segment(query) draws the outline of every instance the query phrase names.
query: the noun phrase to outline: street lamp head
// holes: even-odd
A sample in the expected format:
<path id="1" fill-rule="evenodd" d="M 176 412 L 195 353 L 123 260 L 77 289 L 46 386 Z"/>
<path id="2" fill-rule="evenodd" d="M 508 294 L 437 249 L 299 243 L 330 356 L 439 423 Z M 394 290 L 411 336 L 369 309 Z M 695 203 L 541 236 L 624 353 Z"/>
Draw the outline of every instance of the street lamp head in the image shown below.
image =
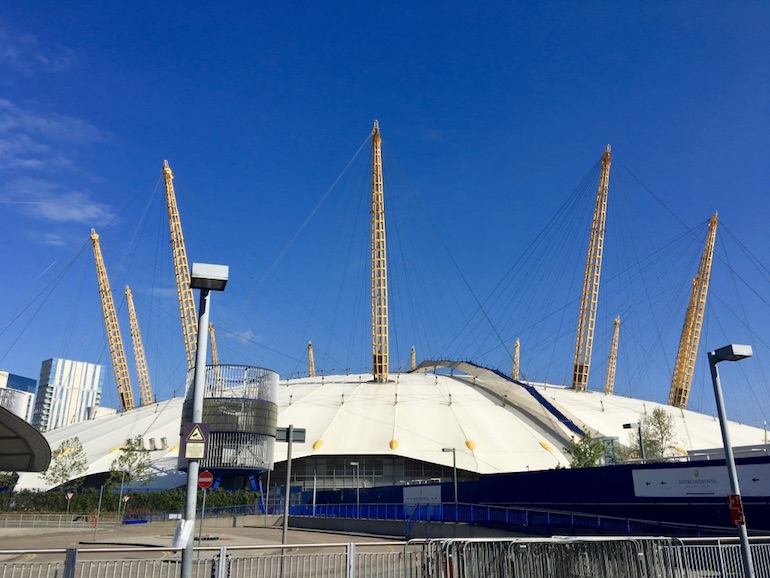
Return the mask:
<path id="1" fill-rule="evenodd" d="M 454 452 L 455 450 L 455 448 L 444 447 L 446 448 L 442 448 L 442 452 Z"/>
<path id="2" fill-rule="evenodd" d="M 223 291 L 228 280 L 229 272 L 229 267 L 226 265 L 222 265 L 199 263 L 193 263 L 190 281 L 190 287 L 193 289 L 202 289 L 219 291 Z"/>
<path id="3" fill-rule="evenodd" d="M 753 356 L 752 346 L 748 345 L 731 344 L 716 350 L 709 355 L 713 357 L 716 363 L 723 361 L 736 361 Z"/>
<path id="4" fill-rule="evenodd" d="M 354 467 L 358 467 L 359 466 L 359 462 L 350 462 L 350 465 Z"/>
<path id="5" fill-rule="evenodd" d="M 627 424 L 623 424 L 623 428 L 626 429 L 638 429 L 640 424 L 638 423 L 625 423 Z"/>

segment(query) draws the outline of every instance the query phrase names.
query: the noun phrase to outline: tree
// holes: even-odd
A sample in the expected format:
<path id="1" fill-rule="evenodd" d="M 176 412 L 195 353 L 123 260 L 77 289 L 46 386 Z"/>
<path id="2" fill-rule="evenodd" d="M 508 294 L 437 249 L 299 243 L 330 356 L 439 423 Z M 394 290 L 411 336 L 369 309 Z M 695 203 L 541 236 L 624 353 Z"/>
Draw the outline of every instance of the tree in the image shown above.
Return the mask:
<path id="1" fill-rule="evenodd" d="M 70 486 L 78 485 L 81 483 L 79 479 L 87 470 L 87 458 L 81 442 L 78 437 L 64 439 L 55 451 L 53 451 L 51 461 L 49 467 L 42 475 L 43 479 L 48 483 L 54 486 L 63 486 L 66 482 Z"/>
<path id="2" fill-rule="evenodd" d="M 675 437 L 674 418 L 662 408 L 655 408 L 649 416 L 642 421 L 642 433 L 645 445 L 645 453 L 651 459 L 661 459 L 670 454 L 676 441 Z"/>
<path id="3" fill-rule="evenodd" d="M 564 450 L 572 456 L 571 468 L 579 468 L 594 467 L 602 464 L 604 460 L 606 452 L 605 444 L 601 439 L 592 437 L 591 433 L 586 433 L 577 440 L 573 436 L 570 440 Z"/>
<path id="4" fill-rule="evenodd" d="M 10 510 L 12 499 L 13 489 L 18 479 L 18 473 L 14 472 L 0 472 L 0 493 L 5 493 L 6 497 L 4 501 L 4 507 L 6 511 Z"/>
<path id="5" fill-rule="evenodd" d="M 656 408 L 649 414 L 640 415 L 639 421 L 642 425 L 642 435 L 645 451 L 645 457 L 647 461 L 660 461 L 671 455 L 677 441 L 673 417 L 662 408 Z M 619 456 L 622 461 L 641 460 L 641 450 L 639 442 L 638 432 L 635 428 L 629 435 L 627 444 L 619 449 Z"/>
<path id="6" fill-rule="evenodd" d="M 8 491 L 12 490 L 18 480 L 18 473 L 14 472 L 0 472 L 0 491 Z"/>
<path id="7" fill-rule="evenodd" d="M 112 463 L 110 467 L 110 474 L 109 483 L 113 484 L 130 483 L 138 483 L 145 486 L 154 480 L 154 476 L 150 463 L 150 452 L 144 448 L 143 440 L 141 436 L 136 437 L 127 439 L 125 444 L 121 447 L 118 455 Z"/>

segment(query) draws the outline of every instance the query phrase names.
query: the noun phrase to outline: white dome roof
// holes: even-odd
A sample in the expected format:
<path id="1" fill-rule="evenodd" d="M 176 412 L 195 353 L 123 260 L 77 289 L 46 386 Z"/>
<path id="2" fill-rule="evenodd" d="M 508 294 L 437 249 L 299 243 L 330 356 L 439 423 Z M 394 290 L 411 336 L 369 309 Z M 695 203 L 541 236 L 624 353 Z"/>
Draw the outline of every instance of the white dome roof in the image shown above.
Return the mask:
<path id="1" fill-rule="evenodd" d="M 388 383 L 372 383 L 370 374 L 306 378 L 281 381 L 278 391 L 278 426 L 306 429 L 305 443 L 293 443 L 293 459 L 314 456 L 389 455 L 452 466 L 452 452 L 443 452 L 442 448 L 455 448 L 458 469 L 480 474 L 545 469 L 570 465 L 564 446 L 581 429 L 602 436 L 616 437 L 625 445 L 635 432 L 623 429 L 623 424 L 637 421 L 658 407 L 673 417 L 677 449 L 683 452 L 722 447 L 719 423 L 714 417 L 653 402 L 594 392 L 577 392 L 568 388 L 544 384 L 516 383 L 493 371 L 464 362 L 425 362 L 413 373 L 391 374 Z M 88 474 L 107 472 L 123 442 L 140 434 L 149 448 L 152 439 L 156 449 L 150 453 L 157 478 L 152 487 L 175 487 L 184 484 L 184 474 L 176 471 L 176 457 L 178 453 L 182 397 L 49 431 L 44 434 L 53 450 L 65 439 L 78 436 L 88 456 Z M 764 442 L 765 432 L 760 428 L 729 422 L 733 446 L 756 446 Z M 21 475 L 17 488 L 50 489 L 38 474 L 26 473 Z M 275 462 L 286 460 L 287 444 L 275 444 Z M 424 372 L 443 367 L 443 374 Z"/>

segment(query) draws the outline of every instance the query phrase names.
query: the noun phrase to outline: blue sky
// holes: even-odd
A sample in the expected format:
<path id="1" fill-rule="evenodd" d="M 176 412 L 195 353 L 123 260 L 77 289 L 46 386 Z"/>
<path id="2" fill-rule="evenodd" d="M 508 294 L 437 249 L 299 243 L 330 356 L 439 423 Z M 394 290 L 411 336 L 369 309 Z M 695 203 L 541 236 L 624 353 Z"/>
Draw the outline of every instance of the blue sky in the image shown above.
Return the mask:
<path id="1" fill-rule="evenodd" d="M 724 369 L 729 414 L 760 426 L 770 410 L 764 366 L 770 366 L 767 254 L 770 82 L 767 48 L 770 8 L 765 2 L 354 3 L 132 3 L 114 7 L 89 1 L 73 6 L 30 1 L 0 9 L 0 228 L 3 232 L 5 281 L 0 288 L 0 368 L 37 378 L 41 361 L 53 355 L 109 364 L 89 237 L 92 226 L 100 235 L 130 361 L 132 356 L 122 288 L 132 286 L 157 396 L 164 399 L 178 392 L 185 372 L 160 173 L 164 158 L 172 165 L 190 261 L 229 263 L 232 283 L 213 303 L 221 362 L 267 366 L 286 376 L 303 374 L 308 339 L 315 343 L 317 365 L 326 372 L 369 371 L 368 280 L 368 136 L 375 118 L 382 128 L 391 280 L 391 370 L 407 366 L 412 344 L 419 357 L 463 358 L 508 371 L 513 338 L 521 338 L 524 375 L 559 383 L 569 379 L 586 243 L 595 191 L 595 166 L 608 142 L 614 153 L 603 280 L 590 388 L 602 389 L 613 317 L 622 316 L 617 392 L 665 402 L 691 280 L 697 270 L 709 215 L 719 210 L 720 228 L 710 297 L 690 408 L 714 412 L 704 352 L 732 341 L 753 343 L 756 357 Z M 103 403 L 116 406 L 114 382 L 109 371 Z"/>

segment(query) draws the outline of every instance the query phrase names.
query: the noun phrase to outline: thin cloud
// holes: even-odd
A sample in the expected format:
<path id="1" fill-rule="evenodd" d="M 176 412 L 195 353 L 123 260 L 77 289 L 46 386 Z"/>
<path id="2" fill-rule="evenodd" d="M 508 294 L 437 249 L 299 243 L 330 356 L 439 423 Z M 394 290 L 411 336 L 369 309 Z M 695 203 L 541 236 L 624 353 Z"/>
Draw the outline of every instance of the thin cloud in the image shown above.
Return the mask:
<path id="1" fill-rule="evenodd" d="M 58 223 L 78 223 L 93 226 L 102 226 L 110 222 L 115 216 L 108 205 L 93 201 L 88 193 L 74 190 L 67 190 L 57 184 L 47 180 L 30 178 L 21 178 L 9 183 L 5 187 L 4 201 L 10 203 L 19 203 L 22 211 L 30 217 Z"/>
<path id="2" fill-rule="evenodd" d="M 241 343 L 245 344 L 252 343 L 257 343 L 262 339 L 250 329 L 242 332 L 228 332 L 227 335 L 229 335 Z"/>
<path id="3" fill-rule="evenodd" d="M 45 245 L 54 246 L 64 246 L 65 242 L 63 238 L 59 235 L 55 233 L 46 233 L 44 236 L 43 241 Z"/>
<path id="4" fill-rule="evenodd" d="M 75 152 L 78 147 L 84 147 L 105 141 L 107 137 L 103 132 L 93 125 L 77 118 L 55 114 L 43 114 L 17 107 L 7 99 L 0 99 L 0 167 L 18 172 L 31 171 L 35 172 L 44 171 L 49 172 L 73 168 L 73 163 L 67 154 Z"/>
<path id="5" fill-rule="evenodd" d="M 170 287 L 166 288 L 162 287 L 154 287 L 149 290 L 149 292 L 152 296 L 160 298 L 172 298 L 172 296 L 175 300 L 178 296 L 178 292 L 176 288 L 172 288 Z"/>
<path id="6" fill-rule="evenodd" d="M 5 99 L 0 99 L 0 134 L 7 135 L 22 135 L 28 138 L 35 136 L 57 141 L 87 143 L 103 142 L 105 135 L 96 127 L 80 119 L 63 115 L 53 114 L 44 115 L 28 110 L 21 109 Z"/>
<path id="7" fill-rule="evenodd" d="M 68 222 L 88 224 L 94 226 L 108 224 L 115 214 L 109 212 L 108 206 L 91 201 L 87 194 L 76 191 L 70 191 L 57 196 L 41 200 L 35 205 L 31 205 L 33 211 L 41 218 L 56 222 Z"/>
<path id="8" fill-rule="evenodd" d="M 65 46 L 57 46 L 53 48 L 41 47 L 36 36 L 31 34 L 17 35 L 8 34 L 5 30 L 0 29 L 0 64 L 26 76 L 32 76 L 42 73 L 60 73 L 68 71 L 77 65 L 77 59 L 74 50 Z"/>

